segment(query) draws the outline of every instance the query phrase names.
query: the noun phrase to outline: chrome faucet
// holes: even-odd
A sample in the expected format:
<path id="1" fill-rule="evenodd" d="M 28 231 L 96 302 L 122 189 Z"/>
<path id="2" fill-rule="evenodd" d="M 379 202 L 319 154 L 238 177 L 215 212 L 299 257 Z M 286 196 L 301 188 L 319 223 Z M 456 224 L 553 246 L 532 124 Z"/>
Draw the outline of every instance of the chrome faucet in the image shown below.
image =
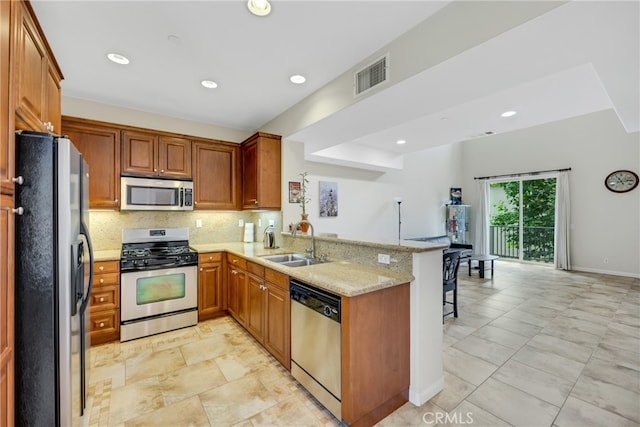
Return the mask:
<path id="1" fill-rule="evenodd" d="M 307 220 L 301 220 L 301 221 L 294 225 L 292 234 L 291 236 L 295 239 L 299 224 L 304 223 L 308 224 L 310 226 L 311 232 L 311 247 L 305 251 L 310 253 L 311 258 L 315 258 L 315 247 L 314 228 L 312 224 Z"/>

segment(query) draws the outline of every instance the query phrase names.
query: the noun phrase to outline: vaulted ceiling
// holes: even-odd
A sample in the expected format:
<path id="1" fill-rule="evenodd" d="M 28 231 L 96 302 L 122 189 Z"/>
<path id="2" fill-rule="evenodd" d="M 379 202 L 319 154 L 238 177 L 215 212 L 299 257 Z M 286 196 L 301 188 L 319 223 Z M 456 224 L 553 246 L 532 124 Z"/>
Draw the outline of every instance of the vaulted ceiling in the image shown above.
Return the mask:
<path id="1" fill-rule="evenodd" d="M 71 2 L 33 1 L 34 9 L 64 73 L 63 95 L 249 131 L 264 129 L 304 143 L 306 159 L 377 169 L 402 169 L 402 155 L 434 146 L 487 136 L 487 132 L 502 133 L 602 110 L 614 109 L 627 132 L 640 130 L 640 7 L 637 1 L 508 2 L 366 1 L 272 1 L 273 11 L 269 17 L 255 17 L 248 12 L 243 1 Z M 360 97 L 353 96 L 353 72 L 383 54 L 389 54 L 389 80 Z M 105 54 L 114 51 L 128 56 L 132 63 L 123 67 L 109 62 Z M 294 85 L 287 80 L 293 73 L 307 76 L 306 84 Z M 219 88 L 208 91 L 199 85 L 202 79 L 216 80 Z M 499 116 L 508 109 L 519 113 L 507 119 Z M 408 141 L 403 146 L 395 143 L 398 138 Z"/>

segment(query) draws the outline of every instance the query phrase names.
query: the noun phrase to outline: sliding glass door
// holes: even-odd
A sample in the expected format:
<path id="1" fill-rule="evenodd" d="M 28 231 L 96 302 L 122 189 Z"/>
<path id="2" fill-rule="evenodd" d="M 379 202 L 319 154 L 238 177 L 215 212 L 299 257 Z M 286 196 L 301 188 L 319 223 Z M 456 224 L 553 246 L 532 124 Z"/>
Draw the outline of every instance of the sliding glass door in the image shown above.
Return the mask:
<path id="1" fill-rule="evenodd" d="M 554 233 L 555 217 L 556 177 L 540 178 L 523 177 L 516 180 L 506 181 L 495 181 L 490 184 L 490 254 L 503 257 L 536 262 L 553 263 L 554 259 Z"/>

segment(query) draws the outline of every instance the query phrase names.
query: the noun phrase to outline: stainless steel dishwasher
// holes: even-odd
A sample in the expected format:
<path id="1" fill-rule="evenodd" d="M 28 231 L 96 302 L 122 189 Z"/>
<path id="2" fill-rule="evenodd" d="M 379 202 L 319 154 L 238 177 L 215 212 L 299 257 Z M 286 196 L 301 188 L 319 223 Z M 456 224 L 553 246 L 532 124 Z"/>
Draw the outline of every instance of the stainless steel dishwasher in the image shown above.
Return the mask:
<path id="1" fill-rule="evenodd" d="M 290 282 L 291 308 L 291 374 L 319 401 L 341 421 L 341 310 L 340 297 L 326 291 L 293 279 Z"/>

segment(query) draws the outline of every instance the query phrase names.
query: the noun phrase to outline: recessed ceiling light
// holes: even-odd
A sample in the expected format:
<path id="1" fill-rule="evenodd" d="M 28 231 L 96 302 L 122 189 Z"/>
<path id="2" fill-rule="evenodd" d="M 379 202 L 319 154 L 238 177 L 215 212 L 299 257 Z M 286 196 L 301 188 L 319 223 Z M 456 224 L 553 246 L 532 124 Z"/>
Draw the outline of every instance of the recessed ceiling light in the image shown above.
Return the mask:
<path id="1" fill-rule="evenodd" d="M 510 110 L 511 111 L 506 111 L 501 114 L 501 117 L 511 117 L 516 115 L 517 113 L 516 111 Z"/>
<path id="2" fill-rule="evenodd" d="M 401 145 L 405 144 L 406 142 L 406 140 L 400 139 L 401 140 L 397 140 L 396 143 L 396 144 Z"/>
<path id="3" fill-rule="evenodd" d="M 210 89 L 214 89 L 218 87 L 218 85 L 216 82 L 209 80 L 203 80 L 202 82 L 201 80 L 201 85 L 206 88 Z"/>
<path id="4" fill-rule="evenodd" d="M 251 13 L 257 16 L 267 16 L 271 11 L 271 6 L 268 0 L 248 0 L 247 7 Z"/>
<path id="5" fill-rule="evenodd" d="M 293 75 L 290 77 L 290 81 L 295 84 L 302 84 L 306 82 L 306 78 L 304 76 L 300 75 Z"/>
<path id="6" fill-rule="evenodd" d="M 107 56 L 108 59 L 115 63 L 123 65 L 129 64 L 130 62 L 128 58 L 120 54 L 114 53 L 108 53 Z"/>

